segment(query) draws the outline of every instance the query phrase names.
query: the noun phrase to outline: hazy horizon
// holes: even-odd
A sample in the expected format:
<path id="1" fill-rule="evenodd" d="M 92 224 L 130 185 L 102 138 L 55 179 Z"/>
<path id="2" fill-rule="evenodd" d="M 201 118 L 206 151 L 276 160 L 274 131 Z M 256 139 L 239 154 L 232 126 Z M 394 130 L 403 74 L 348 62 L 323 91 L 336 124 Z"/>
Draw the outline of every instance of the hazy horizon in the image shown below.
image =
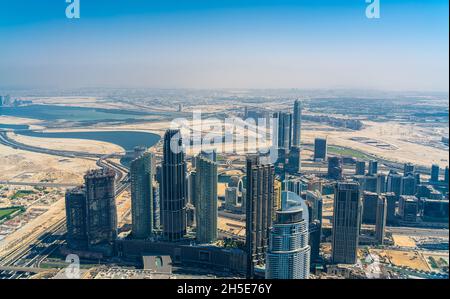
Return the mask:
<path id="1" fill-rule="evenodd" d="M 65 17 L 65 1 L 0 0 L 0 87 L 63 88 L 96 88 L 205 89 L 334 89 L 421 92 L 449 92 L 448 2 L 441 0 L 419 1 L 381 0 L 381 19 L 367 19 L 365 15 L 365 0 L 296 0 L 237 0 L 147 1 L 139 0 L 131 1 L 81 0 L 81 18 L 70 20 Z"/>

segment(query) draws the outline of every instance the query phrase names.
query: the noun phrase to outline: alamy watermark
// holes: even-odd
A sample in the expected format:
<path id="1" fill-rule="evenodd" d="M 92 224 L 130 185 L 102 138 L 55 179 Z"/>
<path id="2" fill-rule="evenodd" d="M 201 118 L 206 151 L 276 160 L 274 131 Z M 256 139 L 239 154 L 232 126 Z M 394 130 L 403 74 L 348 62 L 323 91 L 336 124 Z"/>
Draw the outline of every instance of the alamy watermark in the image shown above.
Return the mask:
<path id="1" fill-rule="evenodd" d="M 175 130 L 179 130 L 179 133 L 172 136 L 170 144 L 171 151 L 175 153 L 182 151 L 187 152 L 193 155 L 202 152 L 210 153 L 214 150 L 218 154 L 222 153 L 229 154 L 258 154 L 267 158 L 269 163 L 275 163 L 278 159 L 278 119 L 273 117 L 255 119 L 251 118 L 244 120 L 238 117 L 232 117 L 221 120 L 214 118 L 203 119 L 202 114 L 200 110 L 193 111 L 192 119 L 180 118 L 175 119 L 171 122 L 170 129 Z M 182 145 L 180 146 L 179 141 L 181 137 Z"/>
<path id="2" fill-rule="evenodd" d="M 380 0 L 365 0 L 365 2 L 369 5 L 367 5 L 365 13 L 367 18 L 370 19 L 379 19 L 380 17 Z"/>
<path id="3" fill-rule="evenodd" d="M 70 19 L 79 19 L 80 17 L 80 0 L 65 0 L 66 3 L 68 3 L 68 5 L 66 8 L 65 13 L 67 18 Z"/>

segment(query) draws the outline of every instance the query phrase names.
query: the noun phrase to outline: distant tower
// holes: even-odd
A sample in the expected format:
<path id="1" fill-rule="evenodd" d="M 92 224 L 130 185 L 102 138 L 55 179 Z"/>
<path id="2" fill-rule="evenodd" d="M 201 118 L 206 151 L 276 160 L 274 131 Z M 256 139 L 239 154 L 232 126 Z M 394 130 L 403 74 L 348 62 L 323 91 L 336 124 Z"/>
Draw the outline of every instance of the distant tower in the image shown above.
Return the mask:
<path id="1" fill-rule="evenodd" d="M 415 171 L 415 167 L 414 164 L 410 163 L 405 163 L 404 166 L 404 176 L 411 175 L 413 175 Z"/>
<path id="2" fill-rule="evenodd" d="M 296 100 L 294 104 L 293 117 L 293 130 L 292 141 L 291 145 L 293 146 L 300 147 L 301 145 L 301 134 L 302 114 L 302 102 L 298 100 Z"/>
<path id="3" fill-rule="evenodd" d="M 153 234 L 154 226 L 154 218 L 153 213 L 154 209 L 153 192 L 153 180 L 152 165 L 154 164 L 153 159 L 153 155 L 149 152 L 145 152 L 136 159 L 132 161 L 130 167 L 131 189 L 131 199 L 132 221 L 132 234 L 133 238 L 144 239 L 148 238 Z"/>
<path id="4" fill-rule="evenodd" d="M 383 245 L 385 233 L 386 220 L 387 216 L 387 201 L 386 197 L 382 195 L 378 197 L 377 205 L 376 218 L 376 237 L 378 244 Z"/>
<path id="5" fill-rule="evenodd" d="M 444 181 L 447 185 L 447 189 L 448 188 L 449 180 L 449 168 L 450 167 L 446 166 L 444 176 Z"/>
<path id="6" fill-rule="evenodd" d="M 355 170 L 355 175 L 365 175 L 365 171 L 366 163 L 365 161 L 359 160 L 360 161 L 356 161 Z"/>
<path id="7" fill-rule="evenodd" d="M 401 194 L 402 175 L 401 177 L 401 175 L 395 172 L 391 171 L 388 175 L 387 182 L 387 192 L 391 192 L 395 193 L 397 200 Z"/>
<path id="8" fill-rule="evenodd" d="M 269 235 L 269 243 L 267 252 L 266 275 L 266 279 L 308 279 L 310 268 L 310 258 L 311 250 L 308 241 L 308 227 L 309 223 L 308 218 L 308 210 L 303 200 L 295 193 L 283 191 L 282 196 L 282 209 L 276 212 L 276 220 L 271 229 Z"/>
<path id="9" fill-rule="evenodd" d="M 187 200 L 186 195 L 187 191 L 186 184 L 186 165 L 184 152 L 182 146 L 182 140 L 180 130 L 167 130 L 164 136 L 163 157 L 161 172 L 161 192 L 160 196 L 161 200 L 160 204 L 161 214 L 161 223 L 163 230 L 163 237 L 169 241 L 179 241 L 186 235 L 186 206 Z"/>
<path id="10" fill-rule="evenodd" d="M 341 180 L 343 177 L 343 165 L 342 158 L 338 157 L 330 157 L 328 160 L 328 178 L 336 180 Z"/>
<path id="11" fill-rule="evenodd" d="M 376 175 L 378 171 L 378 161 L 374 160 L 370 160 L 372 161 L 369 161 L 369 165 L 368 174 L 371 175 Z"/>
<path id="12" fill-rule="evenodd" d="M 327 159 L 327 139 L 325 138 L 315 138 L 314 147 L 314 160 L 319 161 L 321 160 L 324 161 Z"/>
<path id="13" fill-rule="evenodd" d="M 362 219 L 362 223 L 367 224 L 375 224 L 376 220 L 377 207 L 379 196 L 377 193 L 369 192 L 365 191 L 364 193 L 363 191 L 363 208 Z"/>
<path id="14" fill-rule="evenodd" d="M 416 179 L 412 174 L 408 174 L 408 175 L 402 178 L 401 183 L 401 194 L 399 195 L 415 195 L 417 186 L 416 185 Z"/>
<path id="15" fill-rule="evenodd" d="M 333 219 L 332 254 L 332 261 L 337 264 L 355 264 L 357 261 L 357 250 L 359 238 L 361 218 L 361 211 L 360 188 L 358 183 L 354 182 L 338 182 L 335 189 Z"/>
<path id="16" fill-rule="evenodd" d="M 292 116 L 290 113 L 280 112 L 276 114 L 276 117 L 278 121 L 278 148 L 280 151 L 284 151 L 284 156 L 285 158 L 287 154 L 291 145 L 292 125 Z"/>
<path id="17" fill-rule="evenodd" d="M 247 278 L 252 278 L 254 275 L 254 266 L 265 263 L 265 256 L 267 248 L 269 230 L 272 225 L 272 214 L 274 195 L 274 183 L 275 177 L 273 164 L 263 164 L 258 156 L 248 156 L 246 164 L 247 179 L 246 198 L 246 238 L 247 260 Z"/>
<path id="18" fill-rule="evenodd" d="M 301 150 L 299 146 L 292 146 L 289 153 L 288 164 L 288 168 L 290 173 L 297 174 L 301 172 Z"/>
<path id="19" fill-rule="evenodd" d="M 196 157 L 196 169 L 197 173 L 196 180 L 197 180 L 196 187 L 196 222 L 197 226 L 196 235 L 198 242 L 203 243 L 209 243 L 215 241 L 217 238 L 217 219 L 218 215 L 217 206 L 217 182 L 218 178 L 217 173 L 217 163 L 201 155 Z"/>
<path id="20" fill-rule="evenodd" d="M 431 170 L 430 177 L 430 182 L 438 182 L 439 180 L 439 174 L 440 170 L 439 165 L 435 164 L 433 164 Z"/>
<path id="21" fill-rule="evenodd" d="M 110 245 L 116 240 L 117 234 L 117 211 L 115 201 L 115 172 L 109 169 L 97 169 L 89 171 L 84 177 L 85 179 L 85 184 L 87 208 L 87 228 L 88 246 L 103 245 Z"/>
<path id="22" fill-rule="evenodd" d="M 67 190 L 65 197 L 66 215 L 66 219 L 67 235 L 66 239 L 69 248 L 74 250 L 81 249 L 79 250 L 87 249 L 88 242 L 87 239 L 86 216 L 87 214 L 86 195 L 85 191 L 83 187 L 78 187 L 73 189 Z"/>

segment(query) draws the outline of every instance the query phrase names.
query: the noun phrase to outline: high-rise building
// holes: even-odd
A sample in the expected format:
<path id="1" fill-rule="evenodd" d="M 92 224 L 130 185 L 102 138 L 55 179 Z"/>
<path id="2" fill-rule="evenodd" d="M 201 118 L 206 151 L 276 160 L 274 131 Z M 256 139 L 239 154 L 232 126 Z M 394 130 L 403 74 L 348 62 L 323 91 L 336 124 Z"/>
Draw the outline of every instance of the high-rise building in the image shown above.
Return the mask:
<path id="1" fill-rule="evenodd" d="M 300 196 L 302 191 L 302 187 L 303 183 L 300 177 L 289 177 L 283 181 L 283 190 L 286 191 L 290 191 L 295 193 Z"/>
<path id="2" fill-rule="evenodd" d="M 151 237 L 154 229 L 154 217 L 153 213 L 154 209 L 153 192 L 153 179 L 152 166 L 154 163 L 153 153 L 147 152 L 142 154 L 136 159 L 131 162 L 130 169 L 131 191 L 132 230 L 132 234 L 133 238 L 144 239 Z"/>
<path id="3" fill-rule="evenodd" d="M 401 195 L 399 201 L 399 215 L 403 221 L 410 222 L 416 222 L 417 220 L 418 208 L 418 199 L 414 196 Z"/>
<path id="4" fill-rule="evenodd" d="M 412 175 L 408 175 L 404 177 L 403 177 L 401 181 L 401 195 L 415 195 L 416 193 L 416 178 Z"/>
<path id="5" fill-rule="evenodd" d="M 281 205 L 282 189 L 282 184 L 280 180 L 275 179 L 274 184 L 274 192 L 273 209 L 272 218 L 274 221 L 276 216 L 275 211 L 281 209 Z"/>
<path id="6" fill-rule="evenodd" d="M 439 165 L 435 164 L 433 164 L 431 169 L 430 178 L 430 182 L 438 182 L 439 180 L 439 174 L 440 170 Z"/>
<path id="7" fill-rule="evenodd" d="M 393 171 L 390 171 L 389 175 L 388 173 L 387 186 L 387 192 L 392 192 L 396 194 L 397 200 L 401 194 L 402 175 L 399 174 Z"/>
<path id="8" fill-rule="evenodd" d="M 321 238 L 322 226 L 321 221 L 317 220 L 311 220 L 309 224 L 309 243 L 311 250 L 310 260 L 312 265 L 316 264 L 320 259 L 320 250 Z"/>
<path id="9" fill-rule="evenodd" d="M 387 212 L 387 200 L 385 196 L 382 195 L 378 197 L 378 198 L 376 210 L 376 217 L 375 234 L 378 244 L 383 245 L 384 241 Z"/>
<path id="10" fill-rule="evenodd" d="M 293 117 L 293 124 L 292 122 L 293 130 L 291 146 L 298 147 L 300 148 L 301 144 L 301 130 L 302 118 L 302 102 L 298 100 L 296 100 L 294 104 Z"/>
<path id="11" fill-rule="evenodd" d="M 385 174 L 379 173 L 377 175 L 377 187 L 376 191 L 378 194 L 383 193 L 387 192 L 386 191 L 387 176 Z"/>
<path id="12" fill-rule="evenodd" d="M 87 237 L 86 217 L 87 213 L 86 196 L 85 191 L 83 187 L 76 187 L 78 188 L 71 189 L 67 191 L 65 196 L 66 216 L 66 220 L 67 234 L 66 238 L 67 242 L 69 248 L 74 250 L 81 249 L 79 250 L 87 249 L 88 244 Z"/>
<path id="13" fill-rule="evenodd" d="M 355 264 L 357 260 L 357 250 L 359 239 L 361 216 L 361 209 L 360 188 L 358 183 L 354 182 L 338 182 L 335 188 L 333 220 L 332 253 L 332 259 L 334 263 L 351 264 Z"/>
<path id="14" fill-rule="evenodd" d="M 188 176 L 188 202 L 192 204 L 194 206 L 196 206 L 196 175 L 197 175 L 196 171 L 191 171 Z M 194 159 L 193 159 L 194 161 L 196 160 Z"/>
<path id="15" fill-rule="evenodd" d="M 321 194 L 317 191 L 313 191 L 307 190 L 305 194 L 306 200 L 306 202 L 310 205 L 311 209 L 311 214 L 310 212 L 309 217 L 313 220 L 317 220 L 322 221 L 322 217 L 323 199 Z"/>
<path id="16" fill-rule="evenodd" d="M 369 175 L 376 175 L 378 171 L 378 161 L 374 160 L 370 160 L 372 161 L 369 161 L 369 165 L 368 172 Z"/>
<path id="17" fill-rule="evenodd" d="M 411 163 L 405 163 L 404 166 L 404 176 L 413 175 L 415 172 L 415 165 Z"/>
<path id="18" fill-rule="evenodd" d="M 276 113 L 276 117 L 278 121 L 278 148 L 284 150 L 287 155 L 287 153 L 291 145 L 292 127 L 292 115 L 289 113 L 281 112 Z"/>
<path id="19" fill-rule="evenodd" d="M 229 210 L 234 210 L 234 208 L 236 208 L 238 204 L 238 188 L 236 187 L 227 187 L 225 190 L 225 208 Z"/>
<path id="20" fill-rule="evenodd" d="M 297 174 L 301 172 L 301 150 L 299 146 L 292 146 L 289 153 L 288 164 L 288 169 L 289 173 L 293 174 Z"/>
<path id="21" fill-rule="evenodd" d="M 196 235 L 198 242 L 203 243 L 209 243 L 215 241 L 217 238 L 217 219 L 218 215 L 217 208 L 217 183 L 218 179 L 217 170 L 217 163 L 210 159 L 202 155 L 196 157 L 197 182 L 196 185 L 196 194 L 196 222 L 197 226 Z"/>
<path id="22" fill-rule="evenodd" d="M 87 207 L 86 222 L 88 246 L 105 245 L 110 245 L 117 239 L 117 212 L 115 200 L 115 171 L 104 168 L 88 171 L 84 177 L 85 181 L 86 201 Z"/>
<path id="23" fill-rule="evenodd" d="M 310 251 L 308 229 L 309 223 L 306 206 L 300 196 L 294 193 L 284 191 L 282 194 L 282 209 L 276 212 L 276 220 L 271 229 L 269 235 L 269 243 L 267 252 L 266 275 L 266 279 L 306 279 L 309 277 L 310 265 Z"/>
<path id="24" fill-rule="evenodd" d="M 397 196 L 394 194 L 396 193 L 388 192 L 390 193 L 381 194 L 385 196 L 387 203 L 387 211 L 386 222 L 389 224 L 395 224 L 397 219 L 396 218 L 396 210 Z"/>
<path id="25" fill-rule="evenodd" d="M 159 182 L 158 184 L 155 180 L 152 187 L 153 195 L 153 223 L 154 229 L 160 229 L 160 189 Z"/>
<path id="26" fill-rule="evenodd" d="M 360 161 L 356 161 L 355 168 L 355 175 L 365 175 L 365 171 L 366 163 L 365 161 L 359 160 Z"/>
<path id="27" fill-rule="evenodd" d="M 362 189 L 365 191 L 373 192 L 377 192 L 377 189 L 378 179 L 376 175 L 371 175 L 367 174 L 369 175 L 364 176 L 363 187 Z"/>
<path id="28" fill-rule="evenodd" d="M 447 185 L 447 189 L 448 188 L 449 180 L 449 168 L 450 167 L 446 166 L 444 176 L 444 181 Z"/>
<path id="29" fill-rule="evenodd" d="M 315 138 L 314 147 L 314 160 L 318 161 L 327 159 L 327 139 L 325 138 Z"/>
<path id="30" fill-rule="evenodd" d="M 328 160 L 328 178 L 335 180 L 341 180 L 343 177 L 343 163 L 341 158 L 339 157 L 330 157 Z"/>
<path id="31" fill-rule="evenodd" d="M 275 177 L 273 164 L 263 164 L 259 156 L 248 156 L 246 163 L 247 182 L 246 195 L 246 238 L 247 260 L 247 277 L 251 279 L 254 275 L 254 271 L 255 265 L 265 264 L 265 256 L 267 249 L 269 228 L 272 226 L 272 214 L 274 195 L 274 183 Z"/>
<path id="32" fill-rule="evenodd" d="M 367 224 L 375 224 L 376 220 L 377 207 L 379 195 L 377 193 L 364 191 L 366 192 L 363 192 L 363 204 L 362 223 Z"/>
<path id="33" fill-rule="evenodd" d="M 186 205 L 187 201 L 186 194 L 187 193 L 186 166 L 184 151 L 182 145 L 182 140 L 180 130 L 167 130 L 164 136 L 163 159 L 161 169 L 161 191 L 160 196 L 161 200 L 160 204 L 161 212 L 161 223 L 163 231 L 163 237 L 169 241 L 177 241 L 183 238 L 186 233 Z"/>

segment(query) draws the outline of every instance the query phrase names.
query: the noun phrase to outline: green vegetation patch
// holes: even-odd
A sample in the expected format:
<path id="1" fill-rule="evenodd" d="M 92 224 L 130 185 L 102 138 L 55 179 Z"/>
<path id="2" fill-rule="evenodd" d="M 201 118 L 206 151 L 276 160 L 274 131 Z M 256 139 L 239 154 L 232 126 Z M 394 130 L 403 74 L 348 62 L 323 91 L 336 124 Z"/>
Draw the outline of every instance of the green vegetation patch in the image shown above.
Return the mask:
<path id="1" fill-rule="evenodd" d="M 19 190 L 10 198 L 14 200 L 15 199 L 23 198 L 24 197 L 35 193 L 34 191 L 30 190 Z"/>
<path id="2" fill-rule="evenodd" d="M 0 208 L 0 220 L 8 219 L 9 217 L 17 211 L 24 211 L 24 208 L 22 207 L 11 207 L 9 208 Z"/>
<path id="3" fill-rule="evenodd" d="M 332 153 L 332 154 L 344 156 L 350 156 L 359 159 L 363 159 L 367 160 L 374 159 L 371 156 L 359 151 L 348 148 L 333 146 L 328 146 L 328 152 Z"/>

